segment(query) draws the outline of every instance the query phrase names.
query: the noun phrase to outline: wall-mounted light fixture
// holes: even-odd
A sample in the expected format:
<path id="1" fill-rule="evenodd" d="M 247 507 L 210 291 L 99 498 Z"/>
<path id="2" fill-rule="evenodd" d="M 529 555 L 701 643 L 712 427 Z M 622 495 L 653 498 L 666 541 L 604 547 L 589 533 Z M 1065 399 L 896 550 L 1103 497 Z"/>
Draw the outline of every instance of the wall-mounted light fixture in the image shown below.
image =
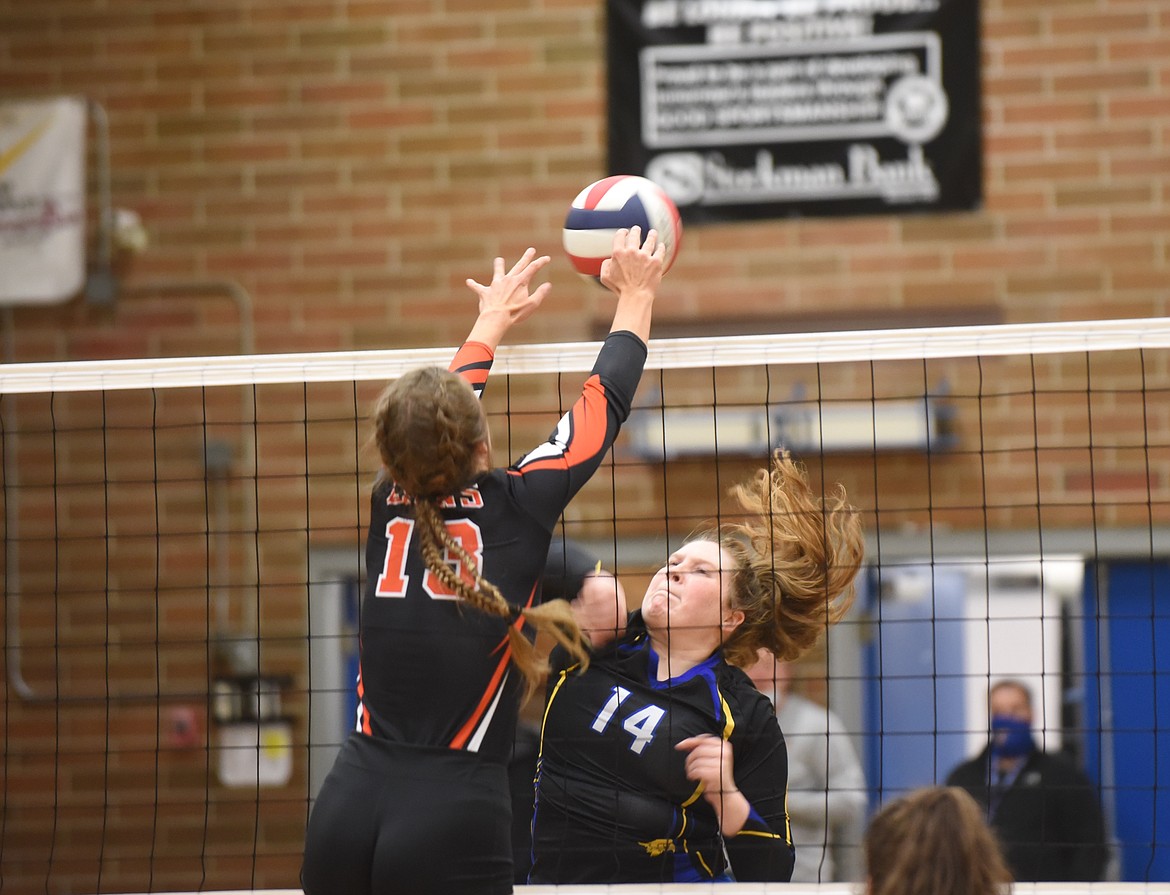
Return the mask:
<path id="1" fill-rule="evenodd" d="M 794 401 L 764 406 L 727 405 L 704 407 L 678 407 L 644 406 L 633 411 L 625 428 L 628 438 L 624 440 L 630 453 L 644 459 L 672 459 L 709 456 L 765 456 L 773 447 L 784 447 L 796 454 L 880 451 L 931 451 L 948 449 L 955 443 L 954 408 L 938 395 L 909 398 L 854 401 Z"/>

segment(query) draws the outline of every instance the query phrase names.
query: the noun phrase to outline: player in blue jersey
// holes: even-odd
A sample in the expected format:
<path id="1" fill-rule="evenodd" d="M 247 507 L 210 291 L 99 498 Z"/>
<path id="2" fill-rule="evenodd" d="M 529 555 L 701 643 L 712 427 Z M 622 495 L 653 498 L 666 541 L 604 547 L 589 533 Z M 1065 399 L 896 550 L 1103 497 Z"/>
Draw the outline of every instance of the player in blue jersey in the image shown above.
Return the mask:
<path id="1" fill-rule="evenodd" d="M 561 651 L 565 667 L 550 682 L 538 767 L 531 883 L 654 883 L 713 881 L 788 881 L 795 857 L 786 812 L 787 755 L 773 708 L 743 671 L 764 647 L 783 660 L 801 656 L 848 608 L 864 549 L 859 517 L 840 491 L 824 500 L 812 491 L 804 471 L 779 451 L 769 467 L 732 491 L 743 513 L 742 521 L 711 528 L 677 549 L 652 581 L 624 636 L 597 652 L 586 670 Z"/>
<path id="2" fill-rule="evenodd" d="M 549 291 L 547 283 L 530 292 L 531 279 L 551 260 L 529 249 L 508 273 L 498 257 L 490 285 L 467 281 L 481 303 L 479 317 L 449 370 L 414 370 L 390 385 L 379 399 L 373 422 L 383 470 L 373 490 L 360 630 L 359 704 L 354 732 L 346 739 L 314 805 L 307 831 L 301 882 L 307 895 L 508 893 L 513 885 L 507 764 L 522 694 L 544 678 L 545 664 L 532 647 L 533 628 L 550 633 L 571 654 L 585 659 L 584 640 L 566 603 L 538 604 L 541 578 L 553 528 L 565 506 L 599 466 L 627 415 L 644 365 L 653 301 L 661 279 L 663 250 L 652 230 L 643 242 L 637 228 L 615 235 L 613 258 L 604 265 L 601 281 L 618 296 L 613 325 L 579 397 L 548 440 L 505 469 L 491 467 L 487 420 L 477 398 L 486 381 L 495 349 L 510 326 L 531 314 Z"/>

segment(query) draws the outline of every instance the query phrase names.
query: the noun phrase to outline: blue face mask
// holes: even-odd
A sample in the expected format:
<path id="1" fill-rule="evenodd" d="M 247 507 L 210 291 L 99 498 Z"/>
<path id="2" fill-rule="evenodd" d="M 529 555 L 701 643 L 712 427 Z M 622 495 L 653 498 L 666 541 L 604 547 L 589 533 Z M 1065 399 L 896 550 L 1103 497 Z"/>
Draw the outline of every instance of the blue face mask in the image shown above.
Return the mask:
<path id="1" fill-rule="evenodd" d="M 1028 755 L 1035 749 L 1029 722 L 1009 716 L 997 715 L 991 718 L 991 753 L 998 758 L 1016 758 Z"/>

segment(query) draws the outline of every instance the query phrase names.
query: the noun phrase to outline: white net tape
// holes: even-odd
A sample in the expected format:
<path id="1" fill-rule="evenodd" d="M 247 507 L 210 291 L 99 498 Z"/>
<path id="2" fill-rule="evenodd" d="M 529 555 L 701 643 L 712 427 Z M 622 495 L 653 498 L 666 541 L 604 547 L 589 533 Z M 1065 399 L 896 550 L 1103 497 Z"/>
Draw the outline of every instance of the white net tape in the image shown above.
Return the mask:
<path id="1" fill-rule="evenodd" d="M 1170 318 L 1152 318 L 1056 323 L 882 330 L 810 334 L 789 334 L 652 341 L 646 369 L 677 369 L 772 364 L 794 364 L 1002 356 L 1170 347 Z M 277 383 L 368 381 L 390 379 L 421 365 L 446 365 L 454 352 L 452 348 L 409 350 L 121 360 L 65 363 L 12 364 L 0 367 L 0 393 L 56 392 Z M 598 343 L 555 343 L 500 347 L 494 369 L 497 375 L 577 372 L 589 369 L 597 355 Z"/>

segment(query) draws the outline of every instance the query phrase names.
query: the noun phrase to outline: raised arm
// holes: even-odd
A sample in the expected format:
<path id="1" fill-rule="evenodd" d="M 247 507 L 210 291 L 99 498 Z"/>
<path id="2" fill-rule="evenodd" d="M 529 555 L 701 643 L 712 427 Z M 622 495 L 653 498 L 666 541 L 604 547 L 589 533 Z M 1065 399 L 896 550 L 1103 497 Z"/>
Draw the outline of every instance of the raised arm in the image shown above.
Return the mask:
<path id="1" fill-rule="evenodd" d="M 619 297 L 610 332 L 630 331 L 645 343 L 649 338 L 653 302 L 662 278 L 665 245 L 659 242 L 657 231 L 651 229 L 642 242 L 640 228 L 636 227 L 620 230 L 615 233 L 612 256 L 601 265 L 601 282 Z"/>
<path id="2" fill-rule="evenodd" d="M 483 344 L 493 353 L 511 326 L 526 319 L 538 308 L 551 289 L 551 284 L 545 282 L 530 293 L 530 285 L 535 275 L 551 261 L 548 255 L 537 257 L 535 248 L 529 247 L 512 268 L 505 273 L 503 257 L 494 258 L 493 278 L 487 286 L 469 278 L 465 282 L 479 298 L 479 315 L 466 341 Z"/>
<path id="3" fill-rule="evenodd" d="M 481 397 L 494 356 L 494 352 L 511 326 L 526 319 L 540 306 L 552 286 L 546 282 L 530 293 L 530 285 L 534 275 L 550 262 L 549 255 L 536 257 L 534 248 L 529 247 L 509 271 L 504 271 L 504 258 L 495 257 L 492 279 L 486 286 L 470 278 L 465 281 L 479 299 L 479 314 L 471 331 L 449 366 L 449 371 L 457 373 L 471 384 L 477 395 Z"/>
<path id="4" fill-rule="evenodd" d="M 595 650 L 609 643 L 625 631 L 628 611 L 624 588 L 613 573 L 603 568 L 600 560 L 574 540 L 564 537 L 554 536 L 550 545 L 542 585 L 542 600 L 561 598 L 569 601 L 574 617 Z"/>
<path id="5" fill-rule="evenodd" d="M 613 325 L 578 399 L 547 440 L 520 459 L 511 469 L 513 496 L 550 531 L 564 507 L 595 472 L 629 414 L 645 361 L 653 302 L 662 277 L 664 251 L 653 230 L 642 244 L 638 228 L 616 232 L 612 257 L 602 264 L 602 281 L 618 296 Z"/>

